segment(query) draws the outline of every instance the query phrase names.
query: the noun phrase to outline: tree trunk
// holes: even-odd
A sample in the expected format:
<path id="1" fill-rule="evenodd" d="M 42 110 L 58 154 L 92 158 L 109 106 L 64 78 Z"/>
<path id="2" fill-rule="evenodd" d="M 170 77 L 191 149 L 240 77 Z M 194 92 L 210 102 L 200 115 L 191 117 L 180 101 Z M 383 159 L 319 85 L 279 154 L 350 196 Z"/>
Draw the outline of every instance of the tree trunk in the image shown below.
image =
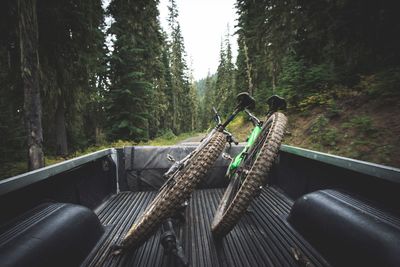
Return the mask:
<path id="1" fill-rule="evenodd" d="M 65 109 L 63 104 L 59 102 L 56 112 L 55 116 L 56 122 L 55 121 L 56 133 L 56 151 L 57 155 L 62 156 L 67 156 L 68 154 L 68 148 L 67 139 L 66 128 L 65 113 Z"/>
<path id="2" fill-rule="evenodd" d="M 43 141 L 42 126 L 41 121 L 42 117 L 41 102 L 39 84 L 39 67 L 38 44 L 38 30 L 36 8 L 36 0 L 18 0 L 18 14 L 19 34 L 22 84 L 24 89 L 24 111 L 27 133 L 28 155 L 28 166 L 29 170 L 32 170 L 40 168 L 44 166 L 44 158 L 42 146 Z"/>
<path id="3" fill-rule="evenodd" d="M 273 61 L 272 66 L 272 94 L 275 94 L 276 90 L 276 65 Z"/>
<path id="4" fill-rule="evenodd" d="M 102 144 L 103 141 L 101 128 L 97 126 L 95 126 L 95 144 L 98 145 Z"/>
<path id="5" fill-rule="evenodd" d="M 172 110 L 173 108 L 172 115 L 173 115 L 172 122 L 172 131 L 173 131 L 175 135 L 177 135 L 179 134 L 178 119 L 178 112 L 177 108 L 178 108 L 176 92 L 174 92 L 173 99 L 173 103 Z"/>
<path id="6" fill-rule="evenodd" d="M 243 40 L 244 49 L 246 65 L 246 72 L 248 80 L 248 93 L 249 91 L 250 95 L 254 95 L 253 85 L 252 78 L 252 68 L 250 62 L 249 56 L 248 53 L 248 49 L 245 41 Z"/>

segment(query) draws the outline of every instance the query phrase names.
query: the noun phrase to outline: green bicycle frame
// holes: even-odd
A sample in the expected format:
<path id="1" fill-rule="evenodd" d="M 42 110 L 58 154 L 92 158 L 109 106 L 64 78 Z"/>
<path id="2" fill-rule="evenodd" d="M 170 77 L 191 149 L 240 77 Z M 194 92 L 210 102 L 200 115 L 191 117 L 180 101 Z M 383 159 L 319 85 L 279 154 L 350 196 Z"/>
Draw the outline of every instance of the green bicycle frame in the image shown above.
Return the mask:
<path id="1" fill-rule="evenodd" d="M 263 128 L 258 125 L 255 126 L 255 127 L 248 138 L 247 142 L 243 150 L 233 159 L 228 168 L 228 176 L 230 176 L 233 171 L 236 170 L 241 163 L 243 159 L 245 154 L 249 149 L 255 142 L 260 133 L 261 133 L 262 129 Z"/>

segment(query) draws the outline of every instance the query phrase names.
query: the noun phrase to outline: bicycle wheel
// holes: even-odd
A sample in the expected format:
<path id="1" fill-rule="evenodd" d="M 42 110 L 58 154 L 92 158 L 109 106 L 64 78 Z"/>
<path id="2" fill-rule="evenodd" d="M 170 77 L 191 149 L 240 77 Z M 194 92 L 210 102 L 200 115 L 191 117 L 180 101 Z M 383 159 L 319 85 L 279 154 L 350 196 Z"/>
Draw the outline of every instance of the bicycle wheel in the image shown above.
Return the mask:
<path id="1" fill-rule="evenodd" d="M 118 254 L 129 248 L 135 248 L 139 246 L 156 231 L 163 221 L 172 216 L 178 207 L 187 199 L 188 199 L 202 177 L 213 164 L 221 153 L 226 143 L 226 138 L 224 134 L 220 132 L 216 132 L 207 145 L 193 156 L 189 163 L 180 171 L 174 182 L 163 187 L 155 198 L 129 230 L 114 254 Z"/>
<path id="2" fill-rule="evenodd" d="M 218 207 L 212 223 L 212 231 L 215 236 L 223 236 L 230 232 L 247 209 L 251 202 L 259 191 L 261 186 L 267 182 L 269 171 L 278 154 L 281 142 L 283 138 L 287 120 L 286 115 L 276 112 L 264 123 L 262 131 L 254 144 L 249 150 L 248 155 L 239 168 L 238 172 L 234 174 L 222 198 Z"/>

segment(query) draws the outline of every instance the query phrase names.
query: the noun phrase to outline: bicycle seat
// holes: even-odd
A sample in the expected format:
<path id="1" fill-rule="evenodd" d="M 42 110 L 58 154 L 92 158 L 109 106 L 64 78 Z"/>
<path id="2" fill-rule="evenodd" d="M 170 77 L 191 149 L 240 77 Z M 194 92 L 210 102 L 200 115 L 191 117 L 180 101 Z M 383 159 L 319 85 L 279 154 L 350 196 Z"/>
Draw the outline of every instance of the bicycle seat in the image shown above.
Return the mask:
<path id="1" fill-rule="evenodd" d="M 237 108 L 241 109 L 242 110 L 246 108 L 251 110 L 255 108 L 255 100 L 250 94 L 246 92 L 241 92 L 243 93 L 239 93 L 236 98 L 237 100 Z"/>
<path id="2" fill-rule="evenodd" d="M 273 95 L 267 99 L 267 103 L 269 106 L 270 111 L 274 112 L 280 109 L 285 110 L 287 106 L 286 100 L 283 98 L 277 95 Z"/>

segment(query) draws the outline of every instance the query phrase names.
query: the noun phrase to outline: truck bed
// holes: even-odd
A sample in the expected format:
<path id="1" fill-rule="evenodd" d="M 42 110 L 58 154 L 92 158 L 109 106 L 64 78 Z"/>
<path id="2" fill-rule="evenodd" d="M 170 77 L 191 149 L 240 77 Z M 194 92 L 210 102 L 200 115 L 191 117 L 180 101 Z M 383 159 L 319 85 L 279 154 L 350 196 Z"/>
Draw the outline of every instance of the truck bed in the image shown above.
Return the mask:
<path id="1" fill-rule="evenodd" d="M 220 157 L 199 184 L 184 214 L 184 222 L 177 225 L 175 230 L 181 241 L 190 266 L 400 266 L 400 169 L 355 160 L 289 146 L 282 146 L 279 158 L 268 176 L 269 187 L 265 188 L 231 232 L 220 240 L 216 240 L 211 236 L 210 226 L 219 201 L 229 181 L 225 176 L 229 162 Z M 161 228 L 140 247 L 123 255 L 115 256 L 111 254 L 112 246 L 120 243 L 125 234 L 141 213 L 156 195 L 155 189 L 163 184 L 162 176 L 172 163 L 166 160 L 168 153 L 179 160 L 195 149 L 191 146 L 110 148 L 31 172 L 0 181 L 0 266 L 58 266 L 62 267 L 81 266 L 179 266 L 176 259 L 166 253 L 160 243 Z M 235 155 L 244 147 L 232 146 L 227 153 Z"/>
<path id="2" fill-rule="evenodd" d="M 220 240 L 214 240 L 211 234 L 210 227 L 213 216 L 223 192 L 223 189 L 210 189 L 198 190 L 193 193 L 191 201 L 185 212 L 185 221 L 177 231 L 191 266 L 312 266 L 328 266 L 327 262 L 287 223 L 286 219 L 293 202 L 273 187 L 263 189 L 261 196 L 255 201 L 246 214 L 232 232 Z M 101 242 L 92 252 L 83 264 L 85 266 L 177 266 L 177 263 L 173 257 L 164 254 L 160 241 L 161 229 L 140 247 L 122 256 L 111 256 L 111 246 L 121 240 L 132 224 L 157 193 L 153 191 L 144 191 L 140 192 L 124 192 L 114 195 L 95 211 L 107 229 L 107 233 Z"/>

